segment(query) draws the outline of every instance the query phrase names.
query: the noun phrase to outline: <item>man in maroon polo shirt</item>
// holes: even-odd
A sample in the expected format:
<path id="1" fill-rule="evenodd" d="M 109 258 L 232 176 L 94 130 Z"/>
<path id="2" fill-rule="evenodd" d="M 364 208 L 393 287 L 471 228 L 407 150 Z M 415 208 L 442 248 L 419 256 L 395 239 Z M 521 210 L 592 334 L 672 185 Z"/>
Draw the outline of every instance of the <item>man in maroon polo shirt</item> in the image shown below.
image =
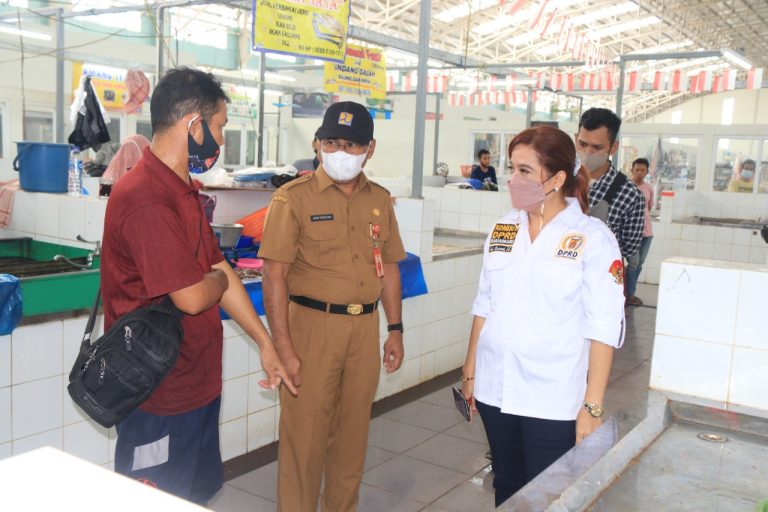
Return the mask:
<path id="1" fill-rule="evenodd" d="M 222 383 L 222 353 L 223 337 L 219 304 L 260 347 L 261 363 L 268 377 L 258 384 L 273 389 L 284 383 L 295 394 L 293 384 L 281 378 L 286 374 L 271 339 L 254 310 L 241 282 L 223 257 L 198 200 L 198 190 L 189 173 L 202 172 L 213 166 L 223 144 L 227 97 L 214 75 L 187 68 L 170 70 L 158 83 L 150 103 L 153 139 L 136 166 L 115 185 L 107 206 L 103 239 L 101 282 L 106 330 L 121 316 L 168 294 L 178 309 L 185 313 L 182 323 L 184 332 L 178 359 L 168 376 L 141 407 L 116 426 L 118 435 L 115 456 L 115 470 L 202 505 L 206 503 L 222 486 L 222 463 L 219 448 L 218 421 Z"/>

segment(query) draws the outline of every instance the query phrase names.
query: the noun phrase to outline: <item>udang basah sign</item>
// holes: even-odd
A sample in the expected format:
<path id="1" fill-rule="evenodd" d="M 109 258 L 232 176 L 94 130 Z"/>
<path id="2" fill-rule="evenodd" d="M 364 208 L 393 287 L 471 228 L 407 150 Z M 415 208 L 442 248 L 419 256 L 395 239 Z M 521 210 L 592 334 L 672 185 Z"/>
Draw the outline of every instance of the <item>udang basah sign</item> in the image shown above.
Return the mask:
<path id="1" fill-rule="evenodd" d="M 324 89 L 331 93 L 343 93 L 359 95 L 367 98 L 382 99 L 386 97 L 386 66 L 385 57 L 381 49 L 373 48 L 367 48 L 351 44 L 347 46 L 346 57 L 343 63 L 326 63 L 324 73 Z"/>
<path id="2" fill-rule="evenodd" d="M 350 0 L 256 0 L 254 4 L 253 41 L 253 48 L 258 51 L 267 51 L 295 55 L 340 62 L 344 61 L 350 9 Z"/>

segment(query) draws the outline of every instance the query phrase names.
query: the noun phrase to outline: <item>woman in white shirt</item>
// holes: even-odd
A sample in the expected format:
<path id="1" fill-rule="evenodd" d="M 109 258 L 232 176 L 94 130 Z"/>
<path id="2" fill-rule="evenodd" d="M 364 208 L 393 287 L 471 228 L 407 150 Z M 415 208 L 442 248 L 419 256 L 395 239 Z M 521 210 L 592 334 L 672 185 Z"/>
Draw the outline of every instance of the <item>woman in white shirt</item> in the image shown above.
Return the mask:
<path id="1" fill-rule="evenodd" d="M 616 239 L 603 222 L 583 214 L 587 203 L 587 176 L 577 159 L 573 140 L 561 130 L 546 125 L 522 131 L 511 141 L 508 151 L 513 173 L 508 186 L 514 209 L 496 224 L 484 245 L 483 267 L 472 311 L 474 318 L 462 379 L 464 396 L 473 401 L 482 418 L 493 458 L 495 498 L 498 506 L 600 425 L 603 402 L 614 350 L 623 343 L 623 263 Z"/>

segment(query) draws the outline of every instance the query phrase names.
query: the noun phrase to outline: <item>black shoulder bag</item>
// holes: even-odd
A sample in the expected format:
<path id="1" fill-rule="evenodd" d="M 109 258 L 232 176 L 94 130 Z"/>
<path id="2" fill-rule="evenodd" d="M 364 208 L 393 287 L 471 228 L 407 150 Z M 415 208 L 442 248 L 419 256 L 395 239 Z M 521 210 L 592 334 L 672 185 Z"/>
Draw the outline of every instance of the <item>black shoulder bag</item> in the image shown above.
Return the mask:
<path id="1" fill-rule="evenodd" d="M 91 344 L 90 339 L 95 323 L 100 297 L 99 290 L 87 324 L 79 352 L 69 376 L 68 392 L 75 403 L 96 422 L 108 428 L 120 422 L 149 397 L 164 379 L 175 363 L 183 335 L 181 322 L 183 315 L 166 294 L 161 302 L 137 309 L 119 318 L 104 335 Z"/>

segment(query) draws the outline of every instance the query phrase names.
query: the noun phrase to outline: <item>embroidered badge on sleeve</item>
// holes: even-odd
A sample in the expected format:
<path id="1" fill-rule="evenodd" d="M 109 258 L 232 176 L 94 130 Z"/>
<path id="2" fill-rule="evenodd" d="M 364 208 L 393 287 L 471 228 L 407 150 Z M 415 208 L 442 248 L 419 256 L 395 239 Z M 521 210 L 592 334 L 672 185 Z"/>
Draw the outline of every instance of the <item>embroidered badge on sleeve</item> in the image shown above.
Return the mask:
<path id="1" fill-rule="evenodd" d="M 624 266 L 622 261 L 618 260 L 614 260 L 609 269 L 609 272 L 613 277 L 616 283 L 623 286 L 624 280 Z"/>
<path id="2" fill-rule="evenodd" d="M 519 224 L 505 224 L 497 223 L 493 229 L 489 245 L 489 252 L 511 252 L 519 230 Z"/>

